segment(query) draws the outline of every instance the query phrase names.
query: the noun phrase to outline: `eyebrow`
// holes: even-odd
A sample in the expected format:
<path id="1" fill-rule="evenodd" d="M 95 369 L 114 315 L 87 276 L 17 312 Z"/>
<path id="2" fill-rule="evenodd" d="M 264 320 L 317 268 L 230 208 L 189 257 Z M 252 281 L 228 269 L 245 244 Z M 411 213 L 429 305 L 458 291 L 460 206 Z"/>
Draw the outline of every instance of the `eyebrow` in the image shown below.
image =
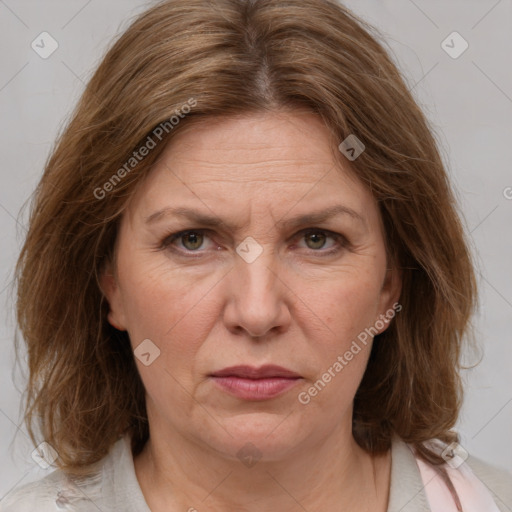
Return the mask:
<path id="1" fill-rule="evenodd" d="M 205 214 L 189 208 L 181 207 L 168 207 L 150 214 L 145 220 L 146 224 L 152 224 L 163 218 L 170 216 L 182 217 L 201 225 L 208 227 L 218 227 L 223 225 L 232 230 L 240 230 L 242 226 L 238 223 L 232 223 L 224 221 L 217 216 Z M 322 223 L 334 217 L 341 215 L 345 215 L 350 217 L 366 226 L 366 220 L 361 214 L 354 210 L 343 205 L 334 205 L 322 210 L 311 212 L 287 219 L 278 221 L 275 223 L 285 229 L 308 224 Z"/>

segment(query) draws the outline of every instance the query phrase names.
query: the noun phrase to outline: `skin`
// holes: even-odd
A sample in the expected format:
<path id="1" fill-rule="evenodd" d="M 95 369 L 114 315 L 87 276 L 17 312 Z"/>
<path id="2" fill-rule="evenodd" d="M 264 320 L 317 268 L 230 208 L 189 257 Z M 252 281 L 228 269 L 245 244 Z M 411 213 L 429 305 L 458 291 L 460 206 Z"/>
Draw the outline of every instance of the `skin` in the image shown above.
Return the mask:
<path id="1" fill-rule="evenodd" d="M 318 511 L 323 510 L 386 511 L 388 501 L 390 453 L 373 458 L 357 445 L 351 433 L 352 404 L 369 356 L 371 341 L 306 405 L 299 403 L 298 394 L 308 390 L 349 348 L 354 338 L 393 306 L 400 294 L 400 276 L 387 266 L 382 221 L 374 198 L 347 166 L 335 160 L 326 127 L 315 114 L 293 111 L 204 120 L 178 133 L 131 200 L 120 224 L 115 267 L 106 270 L 101 285 L 110 305 L 109 323 L 128 332 L 133 348 L 149 338 L 161 353 L 148 367 L 136 360 L 147 394 L 150 439 L 134 463 L 138 481 L 152 511 Z M 302 375 L 294 388 L 277 397 L 260 402 L 243 400 L 221 390 L 209 376 L 211 372 L 236 364 L 279 364 Z M 168 212 L 147 224 L 147 217 L 170 206 L 186 207 L 221 218 L 224 223 L 195 238 L 178 238 L 166 246 L 169 234 L 206 227 Z M 284 226 L 283 221 L 334 205 L 344 205 L 361 217 L 342 214 L 319 223 Z M 237 246 L 248 236 L 253 237 L 264 251 L 250 264 L 236 253 Z M 250 468 L 242 463 L 236 453 L 249 442 L 260 459 Z M 339 244 L 330 232 L 341 234 L 348 241 Z M 339 247 L 338 253 L 328 255 L 329 249 Z M 315 227 L 313 237 L 303 232 Z"/>

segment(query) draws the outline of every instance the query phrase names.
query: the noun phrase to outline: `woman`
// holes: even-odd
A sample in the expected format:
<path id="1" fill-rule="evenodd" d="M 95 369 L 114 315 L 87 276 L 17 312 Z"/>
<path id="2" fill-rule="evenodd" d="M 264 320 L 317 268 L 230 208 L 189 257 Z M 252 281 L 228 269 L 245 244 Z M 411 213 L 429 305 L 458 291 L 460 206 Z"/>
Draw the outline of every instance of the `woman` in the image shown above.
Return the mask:
<path id="1" fill-rule="evenodd" d="M 459 357 L 476 296 L 471 260 L 442 162 L 427 123 L 389 57 L 364 23 L 338 4 L 329 0 L 248 1 L 166 0 L 140 16 L 112 47 L 89 83 L 74 116 L 50 158 L 35 198 L 28 235 L 18 263 L 18 321 L 28 348 L 30 372 L 26 420 L 34 440 L 59 469 L 41 481 L 12 492 L 1 510 L 245 511 L 277 510 L 412 511 L 503 511 L 512 508 L 510 476 L 469 457 L 453 431 L 461 403 Z"/>

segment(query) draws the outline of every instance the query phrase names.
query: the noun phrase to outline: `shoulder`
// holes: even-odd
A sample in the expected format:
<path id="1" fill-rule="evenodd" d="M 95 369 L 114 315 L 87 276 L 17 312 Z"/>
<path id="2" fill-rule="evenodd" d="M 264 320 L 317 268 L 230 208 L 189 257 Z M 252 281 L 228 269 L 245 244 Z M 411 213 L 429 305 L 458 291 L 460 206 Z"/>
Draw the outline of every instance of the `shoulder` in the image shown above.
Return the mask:
<path id="1" fill-rule="evenodd" d="M 430 510 L 447 512 L 457 510 L 457 500 L 459 500 L 463 510 L 484 510 L 488 512 L 512 512 L 512 475 L 469 454 L 459 445 L 447 445 L 438 440 L 432 440 L 424 444 L 445 459 L 446 463 L 440 466 L 431 465 L 418 456 L 413 446 L 396 436 L 393 438 L 390 491 L 388 512 L 414 512 Z"/>
<path id="2" fill-rule="evenodd" d="M 112 485 L 110 479 L 120 455 L 125 449 L 122 439 L 114 446 L 106 457 L 91 467 L 87 475 L 82 477 L 68 475 L 64 471 L 57 469 L 45 477 L 22 486 L 8 493 L 0 502 L 0 512 L 32 512 L 36 510 L 40 512 L 71 510 L 78 512 L 92 509 L 90 505 L 95 504 L 95 509 L 108 510 L 109 500 Z"/>
<path id="3" fill-rule="evenodd" d="M 42 512 L 53 511 L 57 511 L 68 493 L 68 487 L 72 484 L 61 470 L 56 470 L 40 480 L 27 484 L 10 492 L 0 503 L 0 512 L 31 512 L 35 510 Z"/>
<path id="4" fill-rule="evenodd" d="M 466 461 L 474 474 L 487 488 L 490 492 L 494 500 L 501 510 L 512 510 L 512 474 L 502 469 L 487 463 L 476 457 L 470 455 Z"/>
<path id="5" fill-rule="evenodd" d="M 446 474 L 453 486 L 463 506 L 477 503 L 481 505 L 482 510 L 495 511 L 508 511 L 512 509 L 512 475 L 503 469 L 493 466 L 470 454 L 458 442 L 447 445 L 437 440 L 429 442 L 429 446 L 446 460 L 445 464 L 435 469 L 438 475 L 440 470 Z M 433 468 L 428 468 L 424 462 L 417 460 L 422 476 L 426 476 L 429 482 L 434 474 Z M 442 493 L 441 489 L 436 489 L 436 482 L 429 485 L 425 485 L 428 495 L 429 487 L 433 488 L 430 497 L 434 498 Z"/>
<path id="6" fill-rule="evenodd" d="M 0 512 L 44 512 L 68 510 L 75 512 L 88 512 L 92 510 L 134 512 L 150 512 L 138 483 L 134 468 L 130 438 L 126 436 L 117 441 L 111 448 L 107 456 L 89 468 L 88 474 L 84 476 L 71 476 L 60 470 L 56 470 L 38 481 L 23 486 L 9 493 L 5 498 L 0 501 Z"/>

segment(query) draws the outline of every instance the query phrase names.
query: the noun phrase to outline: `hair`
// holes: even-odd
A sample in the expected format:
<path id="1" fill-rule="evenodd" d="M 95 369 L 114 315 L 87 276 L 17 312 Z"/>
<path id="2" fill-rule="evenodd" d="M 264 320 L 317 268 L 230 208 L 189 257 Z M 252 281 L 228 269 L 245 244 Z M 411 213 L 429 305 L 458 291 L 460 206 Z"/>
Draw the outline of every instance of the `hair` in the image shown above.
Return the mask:
<path id="1" fill-rule="evenodd" d="M 401 311 L 384 332 L 375 337 L 368 365 L 354 400 L 353 435 L 359 445 L 372 455 L 388 450 L 395 435 L 412 445 L 423 458 L 437 465 L 445 461 L 426 443 L 433 438 L 449 443 L 459 439 L 453 429 L 461 407 L 462 389 L 460 378 L 462 344 L 471 330 L 470 320 L 476 301 L 476 282 L 470 252 L 444 165 L 431 127 L 374 28 L 333 0 L 166 0 L 141 13 L 113 44 L 88 83 L 70 121 L 58 137 L 32 200 L 28 232 L 16 266 L 17 321 L 28 352 L 29 374 L 26 393 L 25 420 L 34 444 L 41 435 L 59 453 L 58 467 L 78 474 L 105 456 L 120 436 L 130 434 L 134 456 L 140 453 L 149 435 L 144 391 L 127 334 L 107 322 L 109 306 L 100 286 L 100 277 L 107 263 L 115 264 L 115 245 L 119 222 L 131 197 L 151 170 L 168 142 L 185 127 L 215 117 L 304 109 L 319 116 L 332 135 L 332 144 L 340 164 L 347 167 L 367 186 L 378 204 L 385 232 L 389 264 L 402 275 Z M 352 133 L 365 144 L 365 152 L 349 163 L 336 146 Z M 145 153 L 141 149 L 150 139 L 155 146 Z M 143 158 L 133 157 L 138 147 Z"/>

